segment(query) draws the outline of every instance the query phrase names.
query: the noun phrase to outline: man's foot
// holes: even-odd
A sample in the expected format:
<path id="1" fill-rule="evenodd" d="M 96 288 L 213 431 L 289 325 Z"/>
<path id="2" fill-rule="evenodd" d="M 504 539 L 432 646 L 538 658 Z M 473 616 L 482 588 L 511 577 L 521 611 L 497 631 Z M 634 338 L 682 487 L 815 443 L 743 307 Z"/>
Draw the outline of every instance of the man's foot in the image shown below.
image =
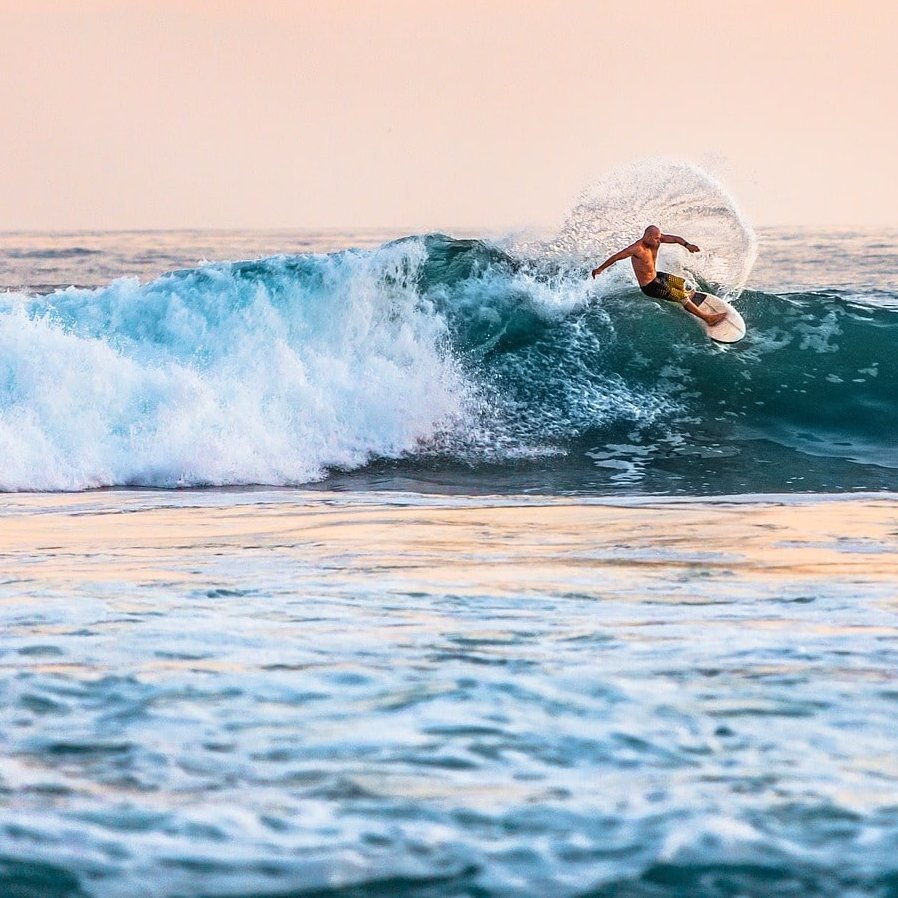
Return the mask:
<path id="1" fill-rule="evenodd" d="M 715 326 L 727 318 L 727 312 L 720 312 L 718 313 L 712 313 L 702 317 L 709 326 Z"/>

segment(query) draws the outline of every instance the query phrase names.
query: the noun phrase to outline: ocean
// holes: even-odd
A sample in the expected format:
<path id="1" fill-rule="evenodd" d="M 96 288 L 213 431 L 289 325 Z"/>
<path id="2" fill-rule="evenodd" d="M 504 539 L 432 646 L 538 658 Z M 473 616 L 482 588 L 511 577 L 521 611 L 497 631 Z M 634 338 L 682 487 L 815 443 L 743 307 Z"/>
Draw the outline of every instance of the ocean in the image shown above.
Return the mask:
<path id="1" fill-rule="evenodd" d="M 509 233 L 360 231 L 0 233 L 0 895 L 18 898 L 201 898 L 547 896 L 898 896 L 898 230 L 752 228 L 719 182 L 686 165 L 609 178 L 583 193 L 558 228 Z M 592 281 L 589 270 L 653 222 L 702 246 L 695 256 L 664 246 L 658 264 L 734 301 L 748 325 L 745 341 L 714 345 L 686 314 L 642 297 L 625 262 Z"/>

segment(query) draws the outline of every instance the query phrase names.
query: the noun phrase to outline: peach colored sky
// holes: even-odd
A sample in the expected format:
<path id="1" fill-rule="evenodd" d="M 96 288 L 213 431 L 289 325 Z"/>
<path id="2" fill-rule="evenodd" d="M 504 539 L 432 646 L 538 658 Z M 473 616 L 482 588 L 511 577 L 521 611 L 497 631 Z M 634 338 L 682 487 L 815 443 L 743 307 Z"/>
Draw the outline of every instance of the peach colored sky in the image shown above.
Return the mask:
<path id="1" fill-rule="evenodd" d="M 898 86 L 898 3 L 886 2 L 677 0 L 643 3 L 512 0 L 280 0 L 0 0 L 0 123 L 0 229 L 171 227 L 426 227 L 547 224 L 559 219 L 580 189 L 615 166 L 652 155 L 684 159 L 702 165 L 724 181 L 754 223 L 898 225 L 896 90 Z"/>

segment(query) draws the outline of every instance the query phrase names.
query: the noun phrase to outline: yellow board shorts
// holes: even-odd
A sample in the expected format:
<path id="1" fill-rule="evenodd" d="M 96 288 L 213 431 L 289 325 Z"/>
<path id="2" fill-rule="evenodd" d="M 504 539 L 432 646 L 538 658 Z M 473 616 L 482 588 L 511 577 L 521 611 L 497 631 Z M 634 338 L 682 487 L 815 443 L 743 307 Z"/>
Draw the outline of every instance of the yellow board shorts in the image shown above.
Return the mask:
<path id="1" fill-rule="evenodd" d="M 653 298 L 683 304 L 692 297 L 693 291 L 688 289 L 684 278 L 664 272 L 657 272 L 654 279 L 640 288 L 643 293 Z"/>

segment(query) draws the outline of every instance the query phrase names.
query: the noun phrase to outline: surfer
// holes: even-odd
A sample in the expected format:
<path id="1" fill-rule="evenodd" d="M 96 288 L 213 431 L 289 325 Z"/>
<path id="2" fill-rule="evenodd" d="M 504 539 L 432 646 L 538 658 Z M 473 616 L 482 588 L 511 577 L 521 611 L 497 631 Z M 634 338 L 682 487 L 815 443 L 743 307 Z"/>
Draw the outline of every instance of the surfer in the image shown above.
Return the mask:
<path id="1" fill-rule="evenodd" d="M 717 324 L 726 318 L 727 312 L 716 313 L 702 310 L 700 306 L 706 295 L 687 288 L 685 280 L 681 277 L 664 272 L 655 271 L 658 249 L 662 243 L 681 245 L 691 253 L 699 252 L 699 247 L 678 236 L 664 234 L 656 225 L 650 225 L 645 230 L 641 239 L 611 256 L 591 272 L 593 278 L 617 262 L 629 257 L 641 291 L 647 296 L 676 303 L 711 326 Z"/>

